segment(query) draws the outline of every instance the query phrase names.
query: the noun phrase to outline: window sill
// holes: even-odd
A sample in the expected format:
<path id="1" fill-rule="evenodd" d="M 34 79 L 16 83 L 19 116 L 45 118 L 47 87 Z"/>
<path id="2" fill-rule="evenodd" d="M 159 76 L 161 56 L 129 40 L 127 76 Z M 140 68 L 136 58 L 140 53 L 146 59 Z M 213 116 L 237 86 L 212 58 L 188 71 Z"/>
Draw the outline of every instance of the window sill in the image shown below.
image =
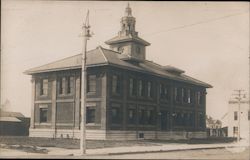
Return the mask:
<path id="1" fill-rule="evenodd" d="M 64 97 L 69 96 L 73 96 L 73 94 L 71 93 L 67 94 L 58 94 L 58 97 Z"/>
<path id="2" fill-rule="evenodd" d="M 86 123 L 86 126 L 101 126 L 101 124 L 93 123 Z"/>
<path id="3" fill-rule="evenodd" d="M 92 95 L 96 95 L 96 92 L 87 92 L 87 96 Z"/>
<path id="4" fill-rule="evenodd" d="M 35 125 L 45 125 L 43 126 L 47 125 L 51 125 L 51 123 L 45 122 L 38 122 L 40 123 L 35 123 Z"/>

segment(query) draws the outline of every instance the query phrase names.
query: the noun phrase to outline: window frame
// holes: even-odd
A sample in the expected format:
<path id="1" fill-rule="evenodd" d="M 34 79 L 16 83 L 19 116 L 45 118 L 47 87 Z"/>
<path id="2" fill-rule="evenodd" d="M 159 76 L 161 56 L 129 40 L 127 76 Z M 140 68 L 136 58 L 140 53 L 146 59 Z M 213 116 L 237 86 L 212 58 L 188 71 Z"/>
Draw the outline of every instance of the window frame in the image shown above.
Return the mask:
<path id="1" fill-rule="evenodd" d="M 87 93 L 94 94 L 97 92 L 97 75 L 95 74 L 90 74 L 88 75 L 87 76 Z"/>
<path id="2" fill-rule="evenodd" d="M 39 106 L 39 123 L 48 123 L 48 106 L 47 105 L 45 106 Z M 46 115 L 44 116 L 46 117 L 43 116 L 41 115 Z M 45 120 L 43 119 L 45 118 Z M 47 112 L 44 112 L 45 111 Z"/>

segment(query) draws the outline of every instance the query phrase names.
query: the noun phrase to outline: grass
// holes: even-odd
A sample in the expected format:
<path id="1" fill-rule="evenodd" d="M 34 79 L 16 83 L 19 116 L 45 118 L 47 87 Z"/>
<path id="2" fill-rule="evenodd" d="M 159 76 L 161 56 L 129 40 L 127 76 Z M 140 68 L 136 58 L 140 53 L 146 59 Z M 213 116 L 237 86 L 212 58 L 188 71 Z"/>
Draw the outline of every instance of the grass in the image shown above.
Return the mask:
<path id="1" fill-rule="evenodd" d="M 41 147 L 54 147 L 70 149 L 79 149 L 80 143 L 81 142 L 77 139 L 63 139 L 57 138 L 59 139 L 47 138 L 30 137 L 18 136 L 0 136 L 0 144 L 13 145 L 25 145 Z M 149 146 L 156 145 L 154 146 L 158 145 L 149 141 L 131 141 L 133 140 L 127 141 L 123 141 L 105 140 L 107 141 L 101 140 L 87 140 L 87 148 L 90 149 L 103 148 L 110 147 L 129 146 Z"/>
<path id="2" fill-rule="evenodd" d="M 215 138 L 200 139 L 178 140 L 135 140 L 121 141 L 115 140 L 87 140 L 87 149 L 107 148 L 110 147 L 131 146 L 158 146 L 164 144 L 174 143 L 189 144 L 201 144 L 222 143 L 229 143 L 234 141 L 235 139 L 234 138 L 220 137 L 213 137 Z M 79 149 L 80 143 L 81 142 L 77 139 L 66 139 L 56 138 L 58 139 L 48 138 L 29 137 L 23 136 L 0 136 L 0 144 L 5 144 L 9 146 L 12 145 L 40 147 L 54 147 L 70 149 Z"/>

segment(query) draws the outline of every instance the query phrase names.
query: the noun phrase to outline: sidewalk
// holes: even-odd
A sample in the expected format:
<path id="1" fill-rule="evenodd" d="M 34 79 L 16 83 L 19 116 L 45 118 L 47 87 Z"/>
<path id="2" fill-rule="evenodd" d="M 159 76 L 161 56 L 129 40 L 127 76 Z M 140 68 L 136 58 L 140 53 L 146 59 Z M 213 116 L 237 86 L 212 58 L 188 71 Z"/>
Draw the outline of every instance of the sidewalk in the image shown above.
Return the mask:
<path id="1" fill-rule="evenodd" d="M 164 152 L 168 152 L 179 151 L 190 150 L 211 149 L 220 149 L 225 148 L 232 151 L 233 153 L 236 149 L 236 153 L 241 151 L 247 147 L 249 147 L 249 142 L 245 141 L 241 141 L 240 143 L 235 142 L 233 143 L 229 143 L 207 144 L 188 144 L 172 143 L 164 144 L 156 143 L 159 145 L 145 146 L 139 146 L 119 147 L 107 148 L 91 149 L 87 149 L 86 151 L 86 155 L 84 156 L 109 155 L 113 155 L 132 154 L 143 153 Z M 68 157 L 69 158 L 75 156 L 81 156 L 80 150 L 78 149 L 68 149 L 52 147 L 45 147 L 47 148 L 43 148 L 48 150 L 48 154 L 36 153 L 30 153 L 23 151 L 16 150 L 2 149 L 0 151 L 0 157 L 4 157 L 7 158 L 13 156 L 23 157 L 24 156 L 30 157 L 35 156 L 33 157 L 38 156 L 46 158 L 47 157 L 59 156 L 64 157 Z"/>
<path id="2" fill-rule="evenodd" d="M 109 155 L 130 154 L 140 153 L 161 152 L 166 152 L 177 151 L 190 150 L 209 149 L 230 148 L 236 148 L 249 147 L 249 143 L 245 141 L 241 141 L 240 143 L 234 142 L 235 143 L 230 143 L 210 144 L 182 144 L 176 143 L 163 144 L 159 146 L 137 146 L 108 148 L 94 149 L 87 149 L 86 152 L 87 155 Z M 68 150 L 70 149 L 52 148 L 46 148 L 49 150 L 48 154 L 51 155 L 58 155 L 73 156 L 77 156 L 81 155 L 79 149 L 74 149 Z"/>

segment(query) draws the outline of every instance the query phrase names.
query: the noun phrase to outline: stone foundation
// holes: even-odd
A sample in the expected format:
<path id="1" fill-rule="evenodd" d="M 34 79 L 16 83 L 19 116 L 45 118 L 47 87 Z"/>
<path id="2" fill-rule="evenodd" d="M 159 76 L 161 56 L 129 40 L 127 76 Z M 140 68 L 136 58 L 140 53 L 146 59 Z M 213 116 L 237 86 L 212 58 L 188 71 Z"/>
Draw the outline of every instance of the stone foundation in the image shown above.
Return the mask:
<path id="1" fill-rule="evenodd" d="M 206 138 L 208 133 L 204 132 L 195 132 L 175 131 L 127 131 L 111 130 L 107 131 L 103 130 L 86 130 L 86 137 L 87 139 L 98 140 L 132 140 L 149 139 L 170 140 L 177 140 L 195 138 Z M 79 139 L 80 137 L 80 130 L 70 130 L 56 129 L 58 130 L 50 129 L 30 129 L 29 131 L 30 135 L 28 136 L 33 137 L 38 137 L 59 138 L 74 138 Z"/>

